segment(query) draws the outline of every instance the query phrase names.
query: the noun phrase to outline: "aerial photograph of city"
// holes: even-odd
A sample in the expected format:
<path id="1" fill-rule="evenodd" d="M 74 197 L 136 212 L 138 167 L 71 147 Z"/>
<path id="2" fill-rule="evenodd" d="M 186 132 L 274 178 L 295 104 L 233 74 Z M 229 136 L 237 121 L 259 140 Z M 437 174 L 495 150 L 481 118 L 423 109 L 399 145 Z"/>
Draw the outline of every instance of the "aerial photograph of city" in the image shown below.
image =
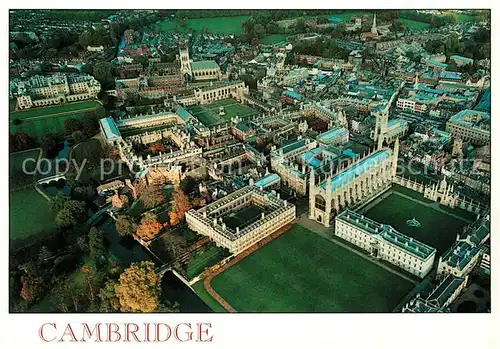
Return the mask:
<path id="1" fill-rule="evenodd" d="M 338 10 L 334 9 L 87 10 L 11 9 L 9 13 L 9 313 L 491 313 L 490 221 L 491 188 L 491 10 L 395 9 Z"/>

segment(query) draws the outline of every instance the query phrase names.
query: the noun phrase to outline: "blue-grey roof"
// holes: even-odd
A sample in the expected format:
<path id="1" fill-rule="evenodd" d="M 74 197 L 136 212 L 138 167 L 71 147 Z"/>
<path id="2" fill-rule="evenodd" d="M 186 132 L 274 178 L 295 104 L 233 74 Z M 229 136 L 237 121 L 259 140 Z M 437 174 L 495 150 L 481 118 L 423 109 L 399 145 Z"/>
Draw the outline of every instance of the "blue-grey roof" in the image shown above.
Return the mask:
<path id="1" fill-rule="evenodd" d="M 384 149 L 386 150 L 381 150 L 374 153 L 352 166 L 335 176 L 331 178 L 331 191 L 333 191 L 337 188 L 339 188 L 352 180 L 357 177 L 367 172 L 371 169 L 377 166 L 387 159 L 392 155 L 392 150 L 388 149 Z M 325 189 L 326 187 L 326 180 L 320 185 Z"/>
<path id="2" fill-rule="evenodd" d="M 343 154 L 347 156 L 353 158 L 355 158 L 359 155 L 357 154 L 349 148 L 343 151 Z"/>
<path id="3" fill-rule="evenodd" d="M 474 110 L 485 112 L 490 112 L 491 108 L 491 88 L 488 88 L 484 90 L 484 91 L 480 101 L 476 107 L 475 106 Z"/>
<path id="4" fill-rule="evenodd" d="M 447 263 L 447 264 L 460 270 L 463 270 L 470 262 L 480 251 L 478 248 L 469 243 L 465 241 L 456 241 L 450 248 L 442 257 L 443 261 Z"/>
<path id="5" fill-rule="evenodd" d="M 301 100 L 303 99 L 302 95 L 292 90 L 286 90 L 285 93 L 288 96 L 292 98 L 297 100 Z"/>
<path id="6" fill-rule="evenodd" d="M 212 69 L 214 69 L 218 68 L 218 64 L 215 61 L 211 60 L 204 60 L 206 61 L 202 61 L 192 62 L 191 65 L 192 70 Z"/>
<path id="7" fill-rule="evenodd" d="M 104 131 L 104 136 L 106 139 L 110 139 L 114 138 L 121 137 L 121 135 L 115 122 L 112 117 L 106 117 L 108 118 L 104 118 L 100 119 L 100 123 L 102 127 L 103 133 Z"/>
<path id="8" fill-rule="evenodd" d="M 438 287 L 433 290 L 429 296 L 427 297 L 427 301 L 433 305 L 441 307 L 448 301 L 453 294 L 464 281 L 463 278 L 456 277 L 450 274 L 438 285 Z"/>
<path id="9" fill-rule="evenodd" d="M 450 122 L 473 128 L 479 128 L 482 123 L 490 123 L 490 116 L 488 113 L 472 110 L 467 109 L 462 111 L 452 116 L 449 120 Z M 465 118 L 470 115 L 480 118 L 479 122 L 474 122 L 465 120 Z M 484 130 L 489 131 L 490 130 Z"/>
<path id="10" fill-rule="evenodd" d="M 461 80 L 461 73 L 457 72 L 446 71 L 442 71 L 440 74 L 440 78 L 447 79 L 457 80 Z"/>
<path id="11" fill-rule="evenodd" d="M 390 127 L 397 125 L 402 125 L 407 124 L 407 121 L 399 118 L 397 118 L 388 121 L 387 126 Z"/>
<path id="12" fill-rule="evenodd" d="M 300 155 L 300 158 L 309 165 L 316 168 L 320 166 L 322 162 L 315 157 L 322 152 L 325 148 L 323 147 L 319 147 L 311 150 Z"/>
<path id="13" fill-rule="evenodd" d="M 444 63 L 443 63 L 433 60 L 427 60 L 427 63 L 432 65 L 440 67 L 445 68 L 449 65 Z"/>
<path id="14" fill-rule="evenodd" d="M 454 55 L 449 58 L 454 59 L 462 61 L 468 63 L 472 63 L 473 61 L 474 60 L 470 58 L 457 55 Z"/>
<path id="15" fill-rule="evenodd" d="M 284 154 L 285 154 L 292 151 L 304 146 L 305 146 L 306 142 L 306 139 L 301 139 L 287 145 L 282 148 Z"/>
<path id="16" fill-rule="evenodd" d="M 280 176 L 275 173 L 272 173 L 260 179 L 254 184 L 256 187 L 260 187 L 265 188 L 271 185 L 278 183 L 280 179 Z"/>
<path id="17" fill-rule="evenodd" d="M 192 114 L 191 114 L 184 108 L 180 106 L 177 109 L 177 114 L 182 120 L 186 122 L 190 119 L 193 118 Z"/>
<path id="18" fill-rule="evenodd" d="M 332 128 L 332 129 L 325 132 L 317 136 L 317 140 L 324 143 L 328 143 L 327 144 L 338 137 L 344 136 L 348 134 L 348 130 L 344 128 Z"/>

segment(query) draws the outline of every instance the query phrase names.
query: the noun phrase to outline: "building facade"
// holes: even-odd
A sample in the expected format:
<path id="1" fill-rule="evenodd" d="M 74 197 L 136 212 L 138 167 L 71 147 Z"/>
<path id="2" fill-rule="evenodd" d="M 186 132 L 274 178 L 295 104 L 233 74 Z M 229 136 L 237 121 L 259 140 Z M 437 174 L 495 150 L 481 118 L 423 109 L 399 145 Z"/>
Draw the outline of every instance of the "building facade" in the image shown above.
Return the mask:
<path id="1" fill-rule="evenodd" d="M 247 249 L 251 246 L 282 227 L 292 222 L 296 216 L 295 205 L 289 204 L 286 200 L 282 200 L 272 194 L 252 186 L 248 186 L 230 194 L 225 197 L 198 210 L 191 210 L 186 213 L 186 221 L 190 229 L 208 237 L 218 245 L 228 249 L 232 254 L 237 254 Z M 225 217 L 240 211 L 250 206 L 257 206 L 265 208 L 260 215 L 246 222 L 246 225 L 230 227 L 228 221 Z"/>
<path id="2" fill-rule="evenodd" d="M 490 141 L 491 135 L 490 116 L 488 113 L 471 110 L 462 110 L 449 119 L 446 125 L 446 130 L 452 134 L 454 138 L 459 138 L 466 142 L 470 142 L 477 145 L 487 145 Z"/>
<path id="3" fill-rule="evenodd" d="M 100 83 L 94 77 L 89 75 L 69 74 L 61 74 L 63 73 L 49 76 L 41 76 L 37 75 L 22 81 L 17 81 L 9 87 L 14 90 L 12 94 L 17 96 L 17 104 L 19 109 L 28 109 L 34 107 L 39 107 L 62 104 L 69 102 L 81 101 L 96 98 L 101 89 Z"/>
<path id="4" fill-rule="evenodd" d="M 329 227 L 334 217 L 344 209 L 373 197 L 391 186 L 396 174 L 397 166 L 399 143 L 399 139 L 395 140 L 394 149 L 384 148 L 369 154 L 363 158 L 353 162 L 350 165 L 334 174 L 330 174 L 323 179 L 321 177 L 317 182 L 314 174 L 309 176 L 309 218 Z"/>
<path id="5" fill-rule="evenodd" d="M 389 225 L 384 225 L 367 218 L 360 214 L 351 210 L 347 209 L 335 217 L 335 235 L 356 245 L 369 252 L 373 257 L 387 261 L 421 278 L 425 277 L 432 268 L 435 259 L 436 249 L 422 243 L 397 231 Z"/>

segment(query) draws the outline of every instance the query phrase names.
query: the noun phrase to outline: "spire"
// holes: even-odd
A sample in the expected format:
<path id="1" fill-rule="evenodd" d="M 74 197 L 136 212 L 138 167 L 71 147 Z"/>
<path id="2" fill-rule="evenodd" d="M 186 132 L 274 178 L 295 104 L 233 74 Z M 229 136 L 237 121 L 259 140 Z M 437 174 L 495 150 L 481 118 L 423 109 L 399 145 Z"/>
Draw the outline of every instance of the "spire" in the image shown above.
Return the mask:
<path id="1" fill-rule="evenodd" d="M 377 36 L 378 38 L 378 34 L 376 22 L 376 13 L 374 13 L 373 21 L 371 31 L 372 36 L 376 38 Z"/>

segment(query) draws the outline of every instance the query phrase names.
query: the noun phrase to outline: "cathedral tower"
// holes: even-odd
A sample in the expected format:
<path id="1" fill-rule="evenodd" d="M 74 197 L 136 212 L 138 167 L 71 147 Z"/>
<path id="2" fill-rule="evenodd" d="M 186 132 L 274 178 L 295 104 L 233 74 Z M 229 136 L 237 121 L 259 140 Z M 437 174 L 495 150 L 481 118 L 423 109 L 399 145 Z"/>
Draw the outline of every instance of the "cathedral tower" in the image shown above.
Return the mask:
<path id="1" fill-rule="evenodd" d="M 181 73 L 184 75 L 188 74 L 186 75 L 192 76 L 191 65 L 187 43 L 184 42 L 179 44 L 179 49 L 180 67 Z"/>

